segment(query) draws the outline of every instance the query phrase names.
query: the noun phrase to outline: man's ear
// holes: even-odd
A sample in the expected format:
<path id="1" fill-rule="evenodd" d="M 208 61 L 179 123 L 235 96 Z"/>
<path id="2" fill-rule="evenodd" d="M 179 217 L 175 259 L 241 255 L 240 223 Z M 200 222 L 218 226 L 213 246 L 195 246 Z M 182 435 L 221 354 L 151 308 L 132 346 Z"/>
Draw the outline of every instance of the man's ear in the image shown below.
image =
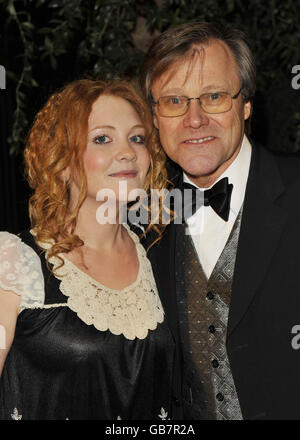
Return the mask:
<path id="1" fill-rule="evenodd" d="M 154 112 L 153 117 L 153 121 L 155 128 L 159 129 L 158 128 L 158 123 L 156 114 Z"/>
<path id="2" fill-rule="evenodd" d="M 251 115 L 252 109 L 252 105 L 250 101 L 249 101 L 244 104 L 244 120 L 247 120 Z"/>

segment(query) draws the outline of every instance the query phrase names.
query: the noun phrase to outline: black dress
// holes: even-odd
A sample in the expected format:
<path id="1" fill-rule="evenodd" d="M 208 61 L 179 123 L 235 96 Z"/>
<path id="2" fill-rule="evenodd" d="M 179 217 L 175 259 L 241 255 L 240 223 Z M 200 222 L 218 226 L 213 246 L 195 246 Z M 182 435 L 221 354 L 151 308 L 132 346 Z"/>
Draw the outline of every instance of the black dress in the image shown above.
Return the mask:
<path id="1" fill-rule="evenodd" d="M 65 282 L 55 276 L 46 268 L 44 253 L 36 245 L 30 233 L 21 234 L 22 240 L 5 232 L 7 241 L 18 241 L 24 252 L 24 242 L 39 255 L 44 283 L 44 295 L 42 303 L 35 292 L 35 299 L 23 300 L 20 313 L 18 317 L 14 340 L 6 360 L 0 382 L 0 419 L 26 419 L 44 420 L 48 419 L 131 420 L 155 419 L 160 420 L 170 418 L 171 385 L 173 370 L 174 342 L 163 316 L 160 300 L 151 287 L 145 295 L 153 298 L 157 315 L 163 318 L 139 330 L 140 337 L 135 336 L 136 331 L 130 326 L 123 332 L 122 322 L 132 322 L 135 316 L 141 320 L 137 327 L 142 327 L 145 321 L 145 302 L 138 300 L 133 304 L 132 298 L 140 296 L 134 292 L 142 286 L 150 286 L 152 272 L 150 264 L 139 242 L 135 239 L 141 266 L 146 267 L 146 272 L 139 270 L 140 281 L 134 283 L 132 290 L 113 291 L 106 295 L 107 302 L 99 305 L 98 323 L 95 305 L 99 299 L 99 284 L 89 279 L 89 288 L 95 287 L 95 295 L 91 301 L 89 295 L 82 299 L 82 288 L 76 298 L 74 294 L 78 280 L 74 278 L 77 269 L 73 266 L 74 271 Z M 105 307 L 112 312 L 111 321 L 105 324 L 106 330 L 99 328 L 99 317 Z M 68 284 L 73 282 L 69 296 L 62 292 L 62 283 Z M 88 305 L 79 310 L 78 303 Z M 0 252 L 3 241 L 0 236 Z M 31 258 L 27 247 L 27 258 Z M 123 307 L 119 305 L 123 301 Z"/>

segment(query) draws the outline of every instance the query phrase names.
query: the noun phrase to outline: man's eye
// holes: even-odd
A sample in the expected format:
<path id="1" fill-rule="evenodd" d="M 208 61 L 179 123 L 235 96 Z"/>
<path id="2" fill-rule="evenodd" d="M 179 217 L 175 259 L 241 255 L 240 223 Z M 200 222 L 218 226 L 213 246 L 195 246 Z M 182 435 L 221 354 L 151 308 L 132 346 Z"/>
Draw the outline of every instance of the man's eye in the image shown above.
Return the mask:
<path id="1" fill-rule="evenodd" d="M 93 140 L 94 143 L 100 144 L 104 144 L 109 142 L 110 140 L 110 138 L 106 135 L 102 135 L 95 137 Z"/>
<path id="2" fill-rule="evenodd" d="M 213 93 L 211 94 L 210 95 L 210 100 L 214 101 L 219 99 L 220 97 L 220 93 Z"/>
<path id="3" fill-rule="evenodd" d="M 130 136 L 130 141 L 136 143 L 140 144 L 144 144 L 145 142 L 145 136 L 141 135 L 135 135 L 131 137 Z"/>
<path id="4" fill-rule="evenodd" d="M 169 103 L 172 104 L 181 104 L 182 101 L 180 97 L 176 96 L 172 97 L 169 98 Z"/>

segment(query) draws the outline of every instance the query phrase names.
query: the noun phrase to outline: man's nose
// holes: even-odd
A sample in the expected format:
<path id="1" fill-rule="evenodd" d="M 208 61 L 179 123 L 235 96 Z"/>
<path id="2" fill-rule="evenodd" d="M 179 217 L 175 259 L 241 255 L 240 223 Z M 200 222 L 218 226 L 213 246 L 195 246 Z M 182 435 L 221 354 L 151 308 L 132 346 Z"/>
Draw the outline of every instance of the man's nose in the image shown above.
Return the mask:
<path id="1" fill-rule="evenodd" d="M 117 154 L 117 160 L 121 160 L 134 161 L 136 160 L 136 152 L 132 145 L 131 146 L 130 142 L 125 141 L 120 144 Z"/>
<path id="2" fill-rule="evenodd" d="M 195 99 L 190 101 L 188 110 L 187 112 L 184 116 L 184 126 L 188 127 L 197 128 L 198 128 L 209 123 L 209 119 L 208 115 L 204 111 L 201 106 L 199 100 Z"/>

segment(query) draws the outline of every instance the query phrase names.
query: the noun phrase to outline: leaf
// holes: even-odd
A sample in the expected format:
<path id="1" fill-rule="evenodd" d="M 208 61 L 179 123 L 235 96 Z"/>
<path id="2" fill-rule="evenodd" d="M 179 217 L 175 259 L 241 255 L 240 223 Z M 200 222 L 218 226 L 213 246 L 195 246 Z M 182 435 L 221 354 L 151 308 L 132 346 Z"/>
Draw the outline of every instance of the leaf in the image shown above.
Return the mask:
<path id="1" fill-rule="evenodd" d="M 53 31 L 53 29 L 49 27 L 44 27 L 42 28 L 37 30 L 37 34 L 51 34 Z"/>
<path id="2" fill-rule="evenodd" d="M 34 87 L 38 87 L 39 85 L 37 81 L 33 78 L 31 80 L 31 85 Z"/>
<path id="3" fill-rule="evenodd" d="M 53 44 L 49 37 L 47 36 L 45 36 L 45 38 L 44 42 L 45 46 L 50 52 L 53 51 Z"/>
<path id="4" fill-rule="evenodd" d="M 12 79 L 13 81 L 17 82 L 19 78 L 18 77 L 14 72 L 7 70 L 6 69 L 6 74 L 8 78 Z"/>
<path id="5" fill-rule="evenodd" d="M 11 0 L 10 0 L 7 6 L 7 10 L 11 16 L 16 16 L 16 12 L 14 4 L 15 3 Z"/>
<path id="6" fill-rule="evenodd" d="M 58 1 L 54 0 L 50 2 L 48 6 L 50 8 L 54 8 L 52 9 L 57 8 L 58 8 L 62 6 Z"/>
<path id="7" fill-rule="evenodd" d="M 34 28 L 33 24 L 29 22 L 22 22 L 22 27 L 23 27 L 29 30 L 33 30 Z"/>
<path id="8" fill-rule="evenodd" d="M 50 63 L 53 70 L 56 70 L 57 66 L 57 62 L 55 57 L 51 55 L 50 56 Z"/>

